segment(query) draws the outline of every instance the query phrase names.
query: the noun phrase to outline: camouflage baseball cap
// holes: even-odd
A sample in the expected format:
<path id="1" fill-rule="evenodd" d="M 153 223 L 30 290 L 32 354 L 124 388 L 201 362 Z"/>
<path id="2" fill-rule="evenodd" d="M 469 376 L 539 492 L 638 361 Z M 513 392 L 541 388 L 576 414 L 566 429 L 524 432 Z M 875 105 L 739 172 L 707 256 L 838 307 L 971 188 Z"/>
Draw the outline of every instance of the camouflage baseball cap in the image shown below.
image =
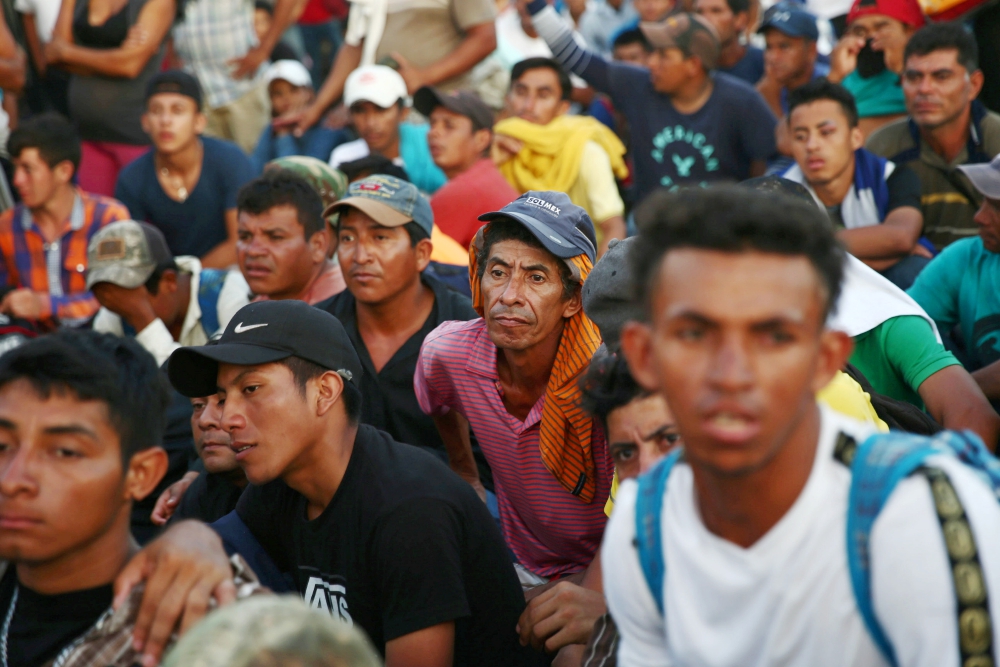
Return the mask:
<path id="1" fill-rule="evenodd" d="M 96 283 L 107 282 L 128 289 L 134 289 L 144 284 L 154 272 L 157 266 L 168 262 L 174 258 L 161 231 L 150 224 L 129 220 L 110 223 L 95 234 L 88 245 L 88 269 L 86 286 L 89 291 Z"/>
<path id="2" fill-rule="evenodd" d="M 413 221 L 430 236 L 433 228 L 433 213 L 428 201 L 414 185 L 393 176 L 373 175 L 350 184 L 346 198 L 325 209 L 325 216 L 347 207 L 358 209 L 368 215 L 379 224 L 388 227 L 397 227 Z"/>
<path id="3" fill-rule="evenodd" d="M 333 204 L 343 197 L 348 188 L 348 179 L 342 172 L 331 167 L 326 163 L 316 158 L 305 156 L 289 156 L 275 159 L 268 163 L 266 169 L 279 168 L 291 170 L 306 179 L 319 193 L 323 201 L 324 209 L 328 209 Z M 327 222 L 335 226 L 335 216 L 327 215 Z"/>
<path id="4" fill-rule="evenodd" d="M 259 595 L 251 597 L 213 611 L 181 638 L 165 658 L 162 667 L 254 667 L 267 666 L 364 667 L 380 667 L 382 662 L 372 644 L 360 629 L 331 617 L 329 613 L 310 608 L 302 599 L 296 596 Z"/>
<path id="5" fill-rule="evenodd" d="M 706 70 L 711 70 L 716 67 L 720 53 L 720 43 L 714 27 L 706 20 L 700 16 L 688 13 L 676 13 L 659 22 L 641 22 L 640 27 L 641 31 L 653 48 L 662 49 L 677 48 L 687 57 L 698 56 Z"/>

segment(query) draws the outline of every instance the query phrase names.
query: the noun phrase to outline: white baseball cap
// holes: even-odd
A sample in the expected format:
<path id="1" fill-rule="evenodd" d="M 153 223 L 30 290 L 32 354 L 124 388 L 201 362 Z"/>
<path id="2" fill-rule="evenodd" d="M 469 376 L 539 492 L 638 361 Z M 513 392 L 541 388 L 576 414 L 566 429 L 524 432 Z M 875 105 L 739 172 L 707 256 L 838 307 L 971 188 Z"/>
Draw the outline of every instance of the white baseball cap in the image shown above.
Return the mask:
<path id="1" fill-rule="evenodd" d="M 283 80 L 297 87 L 313 87 L 313 83 L 309 72 L 303 64 L 296 60 L 287 59 L 276 61 L 270 65 L 265 74 L 265 84 L 267 85 L 276 80 Z"/>
<path id="2" fill-rule="evenodd" d="M 409 100 L 406 83 L 400 74 L 390 67 L 379 65 L 370 65 L 356 68 L 346 80 L 344 91 L 344 103 L 348 108 L 360 101 L 367 101 L 383 108 L 389 108 L 401 100 L 408 106 Z"/>

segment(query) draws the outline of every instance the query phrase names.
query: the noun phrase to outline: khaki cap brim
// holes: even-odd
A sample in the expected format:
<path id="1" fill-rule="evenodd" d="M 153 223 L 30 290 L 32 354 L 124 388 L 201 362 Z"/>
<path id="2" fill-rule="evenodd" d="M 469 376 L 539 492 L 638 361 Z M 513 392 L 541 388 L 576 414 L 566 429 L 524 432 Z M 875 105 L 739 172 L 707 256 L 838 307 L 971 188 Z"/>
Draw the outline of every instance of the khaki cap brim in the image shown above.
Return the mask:
<path id="1" fill-rule="evenodd" d="M 345 208 L 354 208 L 366 214 L 379 224 L 388 227 L 398 227 L 414 221 L 412 218 L 383 203 L 364 197 L 349 197 L 330 205 L 324 212 L 322 216 L 327 217 Z"/>

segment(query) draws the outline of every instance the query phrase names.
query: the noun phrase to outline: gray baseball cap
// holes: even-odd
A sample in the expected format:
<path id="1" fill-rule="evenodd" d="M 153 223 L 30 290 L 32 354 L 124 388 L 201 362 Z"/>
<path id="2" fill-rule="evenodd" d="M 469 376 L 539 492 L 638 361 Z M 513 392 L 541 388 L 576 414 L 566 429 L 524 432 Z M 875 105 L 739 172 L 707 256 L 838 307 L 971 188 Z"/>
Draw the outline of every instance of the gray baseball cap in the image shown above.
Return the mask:
<path id="1" fill-rule="evenodd" d="M 596 264 L 583 285 L 582 294 L 584 312 L 597 326 L 608 349 L 613 351 L 618 348 L 622 329 L 627 321 L 646 321 L 642 302 L 634 285 L 629 256 L 636 237 L 623 240 L 611 239 L 608 250 Z"/>
<path id="2" fill-rule="evenodd" d="M 86 286 L 89 291 L 96 283 L 106 282 L 128 289 L 133 289 L 145 284 L 158 266 L 174 259 L 161 231 L 149 224 L 132 220 L 124 220 L 111 223 L 97 232 L 88 245 L 88 269 Z"/>
<path id="3" fill-rule="evenodd" d="M 987 164 L 972 164 L 962 165 L 958 167 L 969 179 L 977 190 L 988 199 L 1000 200 L 1000 155 Z"/>
<path id="4" fill-rule="evenodd" d="M 395 177 L 386 175 L 373 175 L 350 184 L 345 198 L 329 206 L 324 212 L 325 218 L 345 208 L 354 208 L 366 214 L 378 223 L 386 227 L 398 227 L 413 221 L 430 236 L 433 228 L 433 212 L 427 200 L 414 185 Z"/>

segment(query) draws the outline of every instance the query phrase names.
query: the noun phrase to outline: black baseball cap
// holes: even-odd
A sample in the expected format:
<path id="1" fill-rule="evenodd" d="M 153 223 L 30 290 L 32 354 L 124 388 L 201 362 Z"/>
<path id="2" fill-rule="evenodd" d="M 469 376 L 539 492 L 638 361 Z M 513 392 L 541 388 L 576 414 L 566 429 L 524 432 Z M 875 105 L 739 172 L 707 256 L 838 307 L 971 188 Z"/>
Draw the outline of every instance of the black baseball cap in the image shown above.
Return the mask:
<path id="1" fill-rule="evenodd" d="M 494 115 L 492 110 L 473 92 L 462 90 L 447 93 L 431 86 L 424 86 L 417 91 L 413 98 L 413 106 L 420 113 L 428 118 L 436 107 L 441 106 L 450 111 L 468 117 L 472 122 L 473 130 L 492 129 L 494 122 Z"/>
<path id="2" fill-rule="evenodd" d="M 217 390 L 218 364 L 253 365 L 271 363 L 295 356 L 335 372 L 358 387 L 362 371 L 361 363 L 343 326 L 333 315 L 297 300 L 252 302 L 242 308 L 233 316 L 221 337 L 213 345 L 179 348 L 168 359 L 168 377 L 177 391 L 187 397 L 199 397 L 214 394 Z"/>
<path id="3" fill-rule="evenodd" d="M 586 210 L 572 203 L 567 193 L 552 191 L 528 191 L 499 211 L 486 213 L 478 217 L 480 221 L 489 222 L 500 219 L 509 219 L 519 223 L 528 229 L 544 247 L 557 257 L 566 259 L 585 253 L 593 263 L 596 259 L 596 237 L 594 225 Z"/>
<path id="4" fill-rule="evenodd" d="M 196 103 L 198 110 L 202 110 L 202 91 L 198 79 L 183 70 L 173 69 L 157 73 L 153 76 L 146 88 L 145 100 L 148 104 L 149 99 L 155 95 L 163 93 L 173 93 L 182 95 L 192 98 Z"/>

